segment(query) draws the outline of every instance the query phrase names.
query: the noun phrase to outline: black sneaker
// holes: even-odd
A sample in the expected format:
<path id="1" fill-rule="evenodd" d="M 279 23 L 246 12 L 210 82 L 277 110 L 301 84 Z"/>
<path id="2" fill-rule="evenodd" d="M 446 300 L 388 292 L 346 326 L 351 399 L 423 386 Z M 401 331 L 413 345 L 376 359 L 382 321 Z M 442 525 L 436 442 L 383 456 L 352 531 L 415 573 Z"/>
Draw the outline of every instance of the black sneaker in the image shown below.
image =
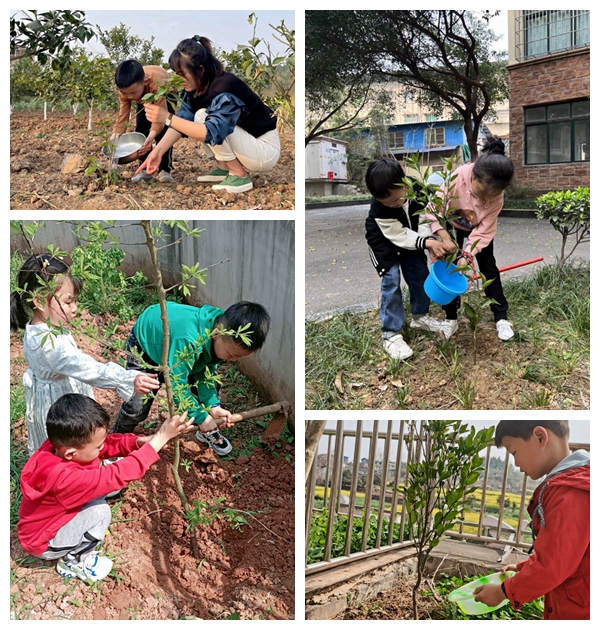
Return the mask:
<path id="1" fill-rule="evenodd" d="M 218 455 L 223 456 L 229 454 L 232 450 L 232 444 L 221 434 L 219 430 L 215 430 L 207 433 L 202 433 L 199 429 L 194 436 L 200 441 L 209 444 Z"/>

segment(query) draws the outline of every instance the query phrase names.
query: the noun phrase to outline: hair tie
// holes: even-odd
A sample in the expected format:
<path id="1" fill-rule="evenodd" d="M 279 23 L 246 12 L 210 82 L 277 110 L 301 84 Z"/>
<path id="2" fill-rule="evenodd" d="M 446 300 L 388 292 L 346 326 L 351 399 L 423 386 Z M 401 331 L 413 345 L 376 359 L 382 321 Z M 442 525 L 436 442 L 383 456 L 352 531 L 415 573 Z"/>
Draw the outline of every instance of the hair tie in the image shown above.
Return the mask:
<path id="1" fill-rule="evenodd" d="M 201 43 L 201 38 L 202 40 L 201 36 L 197 35 L 194 35 L 193 38 L 196 42 Z"/>

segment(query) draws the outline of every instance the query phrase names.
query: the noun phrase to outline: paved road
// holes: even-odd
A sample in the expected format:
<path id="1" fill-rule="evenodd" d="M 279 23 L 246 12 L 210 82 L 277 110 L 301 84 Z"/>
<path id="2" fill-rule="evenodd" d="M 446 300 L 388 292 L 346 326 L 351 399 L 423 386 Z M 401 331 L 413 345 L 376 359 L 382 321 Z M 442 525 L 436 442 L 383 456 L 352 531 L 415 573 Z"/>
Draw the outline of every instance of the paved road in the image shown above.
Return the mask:
<path id="1" fill-rule="evenodd" d="M 362 310 L 376 307 L 379 299 L 379 278 L 369 259 L 364 233 L 364 221 L 368 213 L 368 205 L 362 206 L 336 207 L 306 210 L 305 233 L 305 316 L 309 319 L 319 319 L 339 310 Z M 552 263 L 560 252 L 561 236 L 548 223 L 532 218 L 521 218 L 501 217 L 495 243 L 496 258 L 500 267 L 544 255 L 544 262 L 506 272 L 503 277 L 520 277 L 532 272 L 541 264 Z M 589 261 L 590 243 L 583 243 L 577 248 L 576 255 Z"/>

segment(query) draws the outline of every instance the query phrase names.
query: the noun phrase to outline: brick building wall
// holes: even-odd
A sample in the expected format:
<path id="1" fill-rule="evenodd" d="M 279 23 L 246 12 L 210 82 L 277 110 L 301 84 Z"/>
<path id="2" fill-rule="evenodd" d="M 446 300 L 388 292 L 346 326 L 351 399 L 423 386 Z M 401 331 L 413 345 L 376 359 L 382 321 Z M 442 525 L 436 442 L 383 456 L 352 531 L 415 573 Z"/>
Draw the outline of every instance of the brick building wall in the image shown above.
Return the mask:
<path id="1" fill-rule="evenodd" d="M 524 107 L 574 100 L 590 96 L 590 52 L 587 48 L 584 52 L 578 51 L 521 63 L 509 66 L 510 140 L 510 156 L 515 166 L 514 185 L 533 187 L 535 194 L 542 194 L 551 190 L 563 190 L 590 185 L 590 162 L 580 162 L 536 165 L 525 165 L 524 116 Z"/>

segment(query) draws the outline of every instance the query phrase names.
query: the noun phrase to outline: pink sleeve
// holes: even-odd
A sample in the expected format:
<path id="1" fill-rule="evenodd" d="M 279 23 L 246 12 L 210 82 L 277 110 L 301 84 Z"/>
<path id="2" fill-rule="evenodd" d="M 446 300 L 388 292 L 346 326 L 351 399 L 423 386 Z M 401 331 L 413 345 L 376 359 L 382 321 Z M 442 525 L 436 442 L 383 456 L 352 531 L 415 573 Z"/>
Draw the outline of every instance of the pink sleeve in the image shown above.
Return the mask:
<path id="1" fill-rule="evenodd" d="M 490 243 L 495 236 L 497 231 L 497 219 L 502 207 L 502 202 L 500 202 L 499 207 L 483 217 L 480 222 L 472 231 L 463 246 L 463 250 L 475 256 Z"/>

